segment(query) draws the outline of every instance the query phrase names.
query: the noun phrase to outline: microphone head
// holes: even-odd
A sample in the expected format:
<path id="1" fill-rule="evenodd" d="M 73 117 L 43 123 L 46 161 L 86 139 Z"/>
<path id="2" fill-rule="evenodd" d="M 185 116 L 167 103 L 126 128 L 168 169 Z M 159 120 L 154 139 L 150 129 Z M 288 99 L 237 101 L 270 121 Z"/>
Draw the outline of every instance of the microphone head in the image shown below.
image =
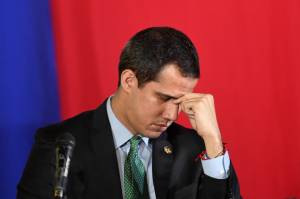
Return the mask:
<path id="1" fill-rule="evenodd" d="M 55 172 L 54 193 L 54 198 L 57 199 L 65 199 L 67 183 L 68 179 L 68 174 L 71 160 L 73 151 L 75 146 L 75 138 L 68 132 L 64 132 L 56 138 L 56 143 L 55 141 L 56 147 L 55 146 L 56 154 L 56 168 Z"/>
<path id="2" fill-rule="evenodd" d="M 69 145 L 73 147 L 75 146 L 75 140 L 74 136 L 70 133 L 68 132 L 66 132 L 62 134 L 56 138 L 56 144 L 57 146 L 62 145 Z"/>

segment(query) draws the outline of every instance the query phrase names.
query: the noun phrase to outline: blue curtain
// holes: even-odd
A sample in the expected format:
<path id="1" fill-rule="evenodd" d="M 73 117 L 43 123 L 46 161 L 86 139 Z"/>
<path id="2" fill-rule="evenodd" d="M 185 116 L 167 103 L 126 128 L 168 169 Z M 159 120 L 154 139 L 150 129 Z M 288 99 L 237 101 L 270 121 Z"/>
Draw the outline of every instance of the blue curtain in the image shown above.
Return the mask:
<path id="1" fill-rule="evenodd" d="M 16 197 L 16 186 L 22 174 L 34 137 L 33 135 L 37 128 L 42 126 L 59 120 L 59 109 L 57 81 L 55 66 L 54 55 L 53 36 L 51 26 L 50 6 L 48 0 L 1 0 L 0 5 L 0 105 L 0 195 L 1 199 L 12 199 Z"/>

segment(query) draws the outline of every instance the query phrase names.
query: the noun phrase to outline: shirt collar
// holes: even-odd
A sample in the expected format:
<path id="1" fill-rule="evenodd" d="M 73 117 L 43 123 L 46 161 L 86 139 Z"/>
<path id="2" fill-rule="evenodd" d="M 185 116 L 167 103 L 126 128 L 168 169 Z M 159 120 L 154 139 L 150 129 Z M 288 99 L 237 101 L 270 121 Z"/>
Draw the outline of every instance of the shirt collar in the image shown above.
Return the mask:
<path id="1" fill-rule="evenodd" d="M 114 113 L 111 106 L 111 100 L 112 96 L 110 96 L 107 101 L 106 105 L 108 117 L 112 131 L 115 147 L 116 149 L 123 146 L 125 144 L 134 136 L 118 119 Z M 149 143 L 149 138 L 147 137 L 143 137 L 141 136 L 147 147 Z"/>

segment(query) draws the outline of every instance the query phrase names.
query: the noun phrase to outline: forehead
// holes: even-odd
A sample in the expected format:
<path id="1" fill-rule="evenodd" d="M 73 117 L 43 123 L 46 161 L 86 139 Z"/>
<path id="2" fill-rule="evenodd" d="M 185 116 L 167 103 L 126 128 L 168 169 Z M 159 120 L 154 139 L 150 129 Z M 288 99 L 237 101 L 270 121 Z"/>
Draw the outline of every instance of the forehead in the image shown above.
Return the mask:
<path id="1" fill-rule="evenodd" d="M 153 89 L 159 92 L 160 92 L 174 96 L 174 95 L 177 96 L 192 92 L 196 85 L 198 80 L 197 78 L 186 77 L 182 76 L 182 75 L 175 64 L 170 64 L 166 66 L 165 66 L 163 70 L 159 73 L 155 81 L 153 81 L 149 82 L 146 86 L 148 86 Z"/>

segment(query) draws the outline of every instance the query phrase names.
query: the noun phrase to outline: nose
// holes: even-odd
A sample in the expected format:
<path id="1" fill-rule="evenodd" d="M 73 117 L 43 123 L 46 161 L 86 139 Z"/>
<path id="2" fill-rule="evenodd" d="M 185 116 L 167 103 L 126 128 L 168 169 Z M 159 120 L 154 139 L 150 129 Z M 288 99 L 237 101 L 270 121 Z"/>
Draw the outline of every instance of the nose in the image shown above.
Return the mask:
<path id="1" fill-rule="evenodd" d="M 162 114 L 162 116 L 165 120 L 170 121 L 176 121 L 178 117 L 179 111 L 180 111 L 179 109 L 179 105 L 172 102 L 172 101 L 165 103 L 165 108 Z"/>

